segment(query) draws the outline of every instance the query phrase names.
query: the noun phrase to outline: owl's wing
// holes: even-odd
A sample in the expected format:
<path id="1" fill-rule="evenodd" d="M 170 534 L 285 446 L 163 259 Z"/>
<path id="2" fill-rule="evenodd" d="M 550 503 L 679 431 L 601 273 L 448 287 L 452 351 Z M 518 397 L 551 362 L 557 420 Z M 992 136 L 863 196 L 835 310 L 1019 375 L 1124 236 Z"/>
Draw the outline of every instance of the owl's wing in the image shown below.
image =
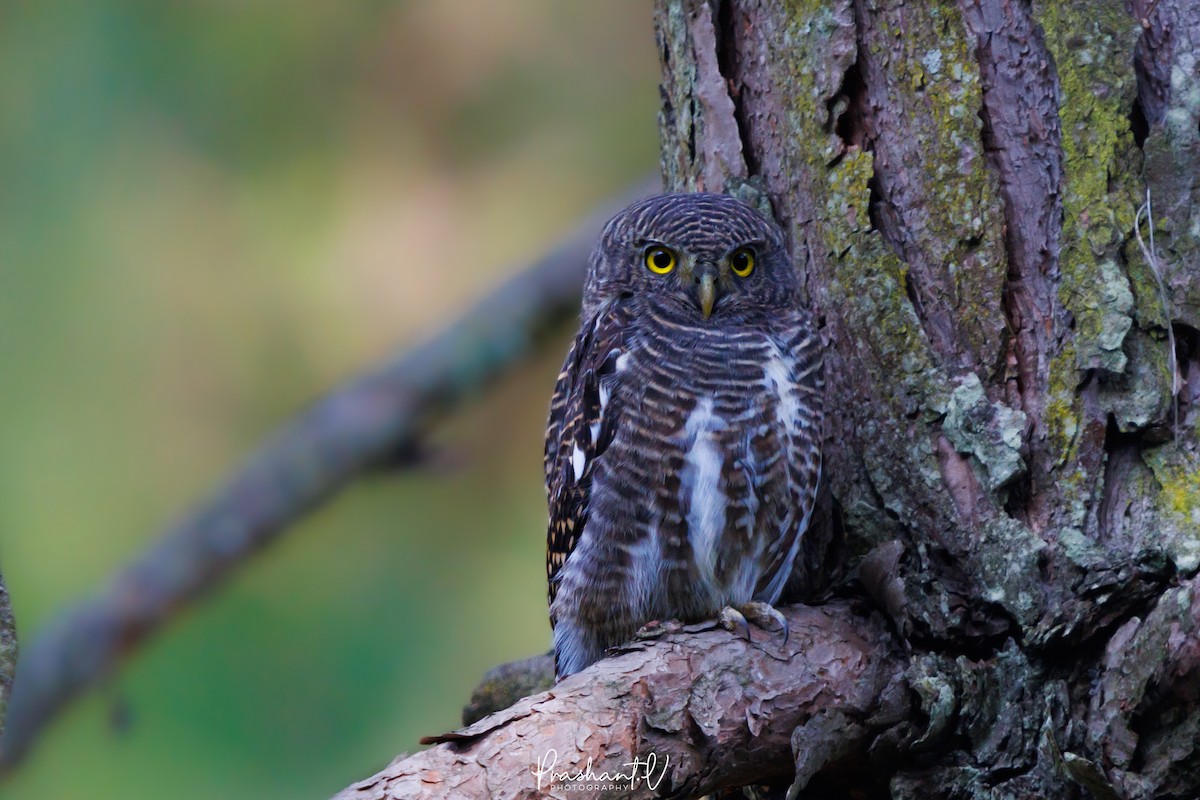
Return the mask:
<path id="1" fill-rule="evenodd" d="M 606 307 L 582 326 L 566 358 L 553 395 L 546 435 L 544 465 L 549 508 L 546 558 L 549 602 L 553 603 L 557 590 L 557 575 L 575 548 L 586 524 L 595 461 L 610 444 L 620 416 L 619 399 L 614 389 L 614 381 L 620 358 L 627 352 L 624 332 L 628 322 L 626 310 L 618 303 Z"/>
<path id="2" fill-rule="evenodd" d="M 821 472 L 821 442 L 824 415 L 823 398 L 824 381 L 820 340 L 806 316 L 800 318 L 797 324 L 775 336 L 777 351 L 788 356 L 788 379 L 792 401 L 780 407 L 788 413 L 783 425 L 788 432 L 782 444 L 786 451 L 788 489 L 776 498 L 780 502 L 775 512 L 777 524 L 791 518 L 794 532 L 777 538 L 768 550 L 768 563 L 757 591 L 765 595 L 777 597 L 786 583 L 796 555 L 795 549 L 808 526 L 815 504 Z"/>

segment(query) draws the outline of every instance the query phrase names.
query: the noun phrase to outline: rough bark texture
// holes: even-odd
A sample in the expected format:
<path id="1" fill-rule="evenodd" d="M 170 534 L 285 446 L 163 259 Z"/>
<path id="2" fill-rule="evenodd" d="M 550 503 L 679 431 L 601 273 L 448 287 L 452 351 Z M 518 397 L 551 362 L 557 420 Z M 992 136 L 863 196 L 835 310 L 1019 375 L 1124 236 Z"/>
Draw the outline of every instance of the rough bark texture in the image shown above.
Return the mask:
<path id="1" fill-rule="evenodd" d="M 336 800 L 399 798 L 489 799 L 549 797 L 697 797 L 720 788 L 780 780 L 789 784 L 797 770 L 805 783 L 820 767 L 836 770 L 864 757 L 867 744 L 886 730 L 892 742 L 920 739 L 926 729 L 901 723 L 911 715 L 907 692 L 898 689 L 905 664 L 891 649 L 882 619 L 842 602 L 819 607 L 796 606 L 787 611 L 792 633 L 786 644 L 759 631 L 751 643 L 709 624 L 670 628 L 661 637 L 629 644 L 621 653 L 453 734 L 428 740 L 441 743 L 412 757 L 399 759 L 376 775 L 343 791 Z M 630 773 L 633 759 L 653 759 L 637 778 L 575 779 L 590 766 L 591 775 Z M 805 756 L 793 765 L 793 746 Z"/>
<path id="2" fill-rule="evenodd" d="M 827 527 L 842 534 L 862 581 L 925 669 L 924 690 L 943 696 L 944 745 L 887 775 L 893 797 L 1193 797 L 1200 795 L 1197 568 L 1200 564 L 1200 96 L 1200 1 L 1092 2 L 825 0 L 818 2 L 659 0 L 656 21 L 664 63 L 663 166 L 669 187 L 730 191 L 769 207 L 785 227 L 825 333 L 832 418 L 825 453 L 833 498 Z"/>

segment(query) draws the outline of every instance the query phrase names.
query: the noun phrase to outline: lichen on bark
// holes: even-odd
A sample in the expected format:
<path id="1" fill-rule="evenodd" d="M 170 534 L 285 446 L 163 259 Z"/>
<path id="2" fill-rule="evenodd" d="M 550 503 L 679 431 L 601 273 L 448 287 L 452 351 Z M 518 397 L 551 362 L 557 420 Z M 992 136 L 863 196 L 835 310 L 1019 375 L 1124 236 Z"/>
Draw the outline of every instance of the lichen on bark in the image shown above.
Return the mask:
<path id="1" fill-rule="evenodd" d="M 1059 108 L 1064 156 L 1063 243 L 1059 264 L 1065 279 L 1060 285 L 1060 298 L 1075 318 L 1075 368 L 1123 372 L 1127 360 L 1121 346 L 1132 323 L 1133 300 L 1127 277 L 1118 266 L 1121 246 L 1130 234 L 1138 204 L 1135 179 L 1141 165 L 1141 155 L 1134 142 L 1129 116 L 1138 89 L 1132 69 L 1133 54 L 1139 30 L 1120 1 L 1102 0 L 1084 5 L 1060 2 L 1038 3 L 1035 16 L 1045 31 L 1047 45 L 1055 60 L 1061 89 Z"/>
<path id="2" fill-rule="evenodd" d="M 1026 426 L 1025 414 L 998 402 L 988 403 L 982 384 L 974 373 L 969 373 L 960 379 L 951 394 L 943 430 L 958 452 L 972 454 L 982 469 L 982 476 L 988 488 L 994 490 L 1004 486 L 1024 471 L 1025 467 L 1021 456 L 1022 436 Z"/>

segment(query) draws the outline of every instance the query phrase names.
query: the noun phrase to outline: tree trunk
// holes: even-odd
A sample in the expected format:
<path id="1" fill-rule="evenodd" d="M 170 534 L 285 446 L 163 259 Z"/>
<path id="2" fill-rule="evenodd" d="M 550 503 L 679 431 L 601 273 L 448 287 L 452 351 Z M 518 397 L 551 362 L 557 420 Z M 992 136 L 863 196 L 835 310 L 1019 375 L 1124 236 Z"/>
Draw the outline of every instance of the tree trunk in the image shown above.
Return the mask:
<path id="1" fill-rule="evenodd" d="M 919 759 L 877 765 L 867 785 L 888 786 L 894 798 L 1193 797 L 1200 795 L 1200 579 L 1200 161 L 1200 1 L 1068 2 L 848 0 L 815 2 L 659 0 L 655 19 L 663 62 L 662 165 L 669 189 L 727 191 L 769 209 L 784 226 L 826 339 L 830 421 L 824 453 L 831 500 L 817 544 L 802 586 L 825 586 L 833 563 L 845 562 L 889 619 L 907 651 L 937 744 L 927 742 Z"/>

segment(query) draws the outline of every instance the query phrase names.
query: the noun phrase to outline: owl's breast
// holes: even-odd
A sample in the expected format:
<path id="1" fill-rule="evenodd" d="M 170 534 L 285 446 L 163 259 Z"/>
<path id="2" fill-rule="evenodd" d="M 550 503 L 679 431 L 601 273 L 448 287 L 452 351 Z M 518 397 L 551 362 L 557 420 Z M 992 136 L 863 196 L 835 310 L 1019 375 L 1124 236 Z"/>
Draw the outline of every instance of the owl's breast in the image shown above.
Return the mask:
<path id="1" fill-rule="evenodd" d="M 690 328 L 638 342 L 637 357 L 624 381 L 629 418 L 622 444 L 629 463 L 643 463 L 647 468 L 635 472 L 650 479 L 638 488 L 647 509 L 642 516 L 643 544 L 632 558 L 655 559 L 655 564 L 633 565 L 635 573 L 664 586 L 670 606 L 684 598 L 699 611 L 754 599 L 773 576 L 766 573 L 781 562 L 780 549 L 790 547 L 789 533 L 795 530 L 791 468 L 793 441 L 805 423 L 801 399 L 796 389 L 797 361 L 775 338 L 761 331 L 699 331 Z"/>

